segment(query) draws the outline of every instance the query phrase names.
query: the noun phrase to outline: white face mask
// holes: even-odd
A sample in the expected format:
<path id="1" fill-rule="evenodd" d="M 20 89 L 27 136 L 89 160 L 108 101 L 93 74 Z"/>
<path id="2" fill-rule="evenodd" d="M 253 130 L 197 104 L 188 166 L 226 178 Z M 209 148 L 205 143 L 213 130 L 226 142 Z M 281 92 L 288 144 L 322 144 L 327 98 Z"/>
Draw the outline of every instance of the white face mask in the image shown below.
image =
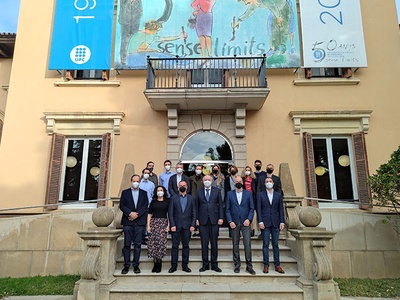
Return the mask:
<path id="1" fill-rule="evenodd" d="M 199 175 L 202 173 L 202 170 L 195 170 L 195 172 L 198 176 Z"/>
<path id="2" fill-rule="evenodd" d="M 250 175 L 250 171 L 245 171 L 245 175 L 248 176 Z"/>
<path id="3" fill-rule="evenodd" d="M 157 194 L 158 197 L 162 197 L 164 194 L 164 192 L 162 191 L 158 191 Z"/>
<path id="4" fill-rule="evenodd" d="M 143 178 L 147 180 L 149 178 L 149 174 L 145 173 L 143 176 Z"/>
<path id="5" fill-rule="evenodd" d="M 181 168 L 177 168 L 176 170 L 178 174 L 182 173 L 183 169 Z"/>
<path id="6" fill-rule="evenodd" d="M 171 167 L 170 165 L 166 165 L 165 168 L 166 171 L 169 171 Z"/>
<path id="7" fill-rule="evenodd" d="M 136 189 L 139 187 L 139 182 L 132 182 L 132 186 L 135 190 Z"/>
<path id="8" fill-rule="evenodd" d="M 209 187 L 211 186 L 211 181 L 207 180 L 203 182 L 204 186 L 208 188 Z"/>
<path id="9" fill-rule="evenodd" d="M 268 181 L 265 185 L 267 189 L 272 189 L 273 187 L 273 183 L 269 182 Z"/>

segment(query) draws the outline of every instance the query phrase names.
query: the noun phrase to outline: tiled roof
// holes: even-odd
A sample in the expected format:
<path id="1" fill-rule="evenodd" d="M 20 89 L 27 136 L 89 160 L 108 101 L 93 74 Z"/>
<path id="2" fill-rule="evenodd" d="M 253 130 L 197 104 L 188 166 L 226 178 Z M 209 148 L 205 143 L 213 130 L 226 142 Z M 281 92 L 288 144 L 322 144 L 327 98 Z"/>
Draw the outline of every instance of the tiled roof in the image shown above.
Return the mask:
<path id="1" fill-rule="evenodd" d="M 0 31 L 0 58 L 12 58 L 14 50 L 16 35 L 15 33 L 1 33 Z"/>

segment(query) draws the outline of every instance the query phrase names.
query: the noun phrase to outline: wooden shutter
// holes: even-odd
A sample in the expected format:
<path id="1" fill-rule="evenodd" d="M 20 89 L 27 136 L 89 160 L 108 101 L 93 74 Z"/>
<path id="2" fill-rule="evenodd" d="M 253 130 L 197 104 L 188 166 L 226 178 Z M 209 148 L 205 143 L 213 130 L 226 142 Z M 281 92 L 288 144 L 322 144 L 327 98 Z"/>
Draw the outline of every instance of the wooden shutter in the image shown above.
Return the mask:
<path id="1" fill-rule="evenodd" d="M 307 196 L 311 198 L 318 198 L 317 184 L 316 181 L 315 166 L 313 146 L 312 136 L 310 133 L 304 132 L 303 135 L 303 149 L 304 157 L 305 173 L 307 188 Z M 311 206 L 318 207 L 318 200 L 308 200 L 308 205 Z"/>
<path id="2" fill-rule="evenodd" d="M 352 139 L 354 155 L 356 170 L 356 174 L 358 190 L 359 204 L 360 209 L 367 209 L 372 208 L 371 193 L 368 185 L 367 184 L 367 179 L 369 175 L 368 163 L 367 156 L 365 140 L 365 135 L 362 131 L 358 133 L 352 134 Z"/>
<path id="3" fill-rule="evenodd" d="M 49 164 L 48 173 L 46 195 L 46 199 L 45 197 L 46 204 L 58 204 L 59 198 L 61 177 L 64 151 L 65 140 L 65 136 L 60 134 L 53 134 L 51 148 Z M 57 209 L 58 205 L 48 206 L 47 209 Z"/>
<path id="4" fill-rule="evenodd" d="M 106 197 L 106 192 L 108 177 L 109 158 L 110 154 L 110 146 L 111 134 L 107 133 L 102 136 L 101 152 L 100 163 L 100 171 L 98 185 L 98 192 L 97 197 L 98 199 L 102 199 Z M 97 206 L 104 206 L 106 203 L 106 201 L 99 201 Z"/>

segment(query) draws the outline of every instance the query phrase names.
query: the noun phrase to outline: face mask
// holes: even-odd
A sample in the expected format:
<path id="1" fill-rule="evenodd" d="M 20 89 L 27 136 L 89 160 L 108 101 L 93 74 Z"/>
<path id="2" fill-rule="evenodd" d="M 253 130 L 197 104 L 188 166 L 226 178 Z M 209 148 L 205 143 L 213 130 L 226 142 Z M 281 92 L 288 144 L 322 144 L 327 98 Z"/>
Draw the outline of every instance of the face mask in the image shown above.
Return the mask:
<path id="1" fill-rule="evenodd" d="M 214 169 L 211 171 L 215 174 L 218 174 L 218 169 Z"/>
<path id="2" fill-rule="evenodd" d="M 177 168 L 176 172 L 177 170 L 177 173 L 181 174 L 179 173 L 182 173 L 183 169 L 181 168 Z"/>
<path id="3" fill-rule="evenodd" d="M 148 168 L 148 169 L 151 173 L 153 170 L 153 168 Z"/>
<path id="4" fill-rule="evenodd" d="M 135 190 L 136 189 L 139 187 L 139 182 L 132 182 L 132 186 Z"/>
<path id="5" fill-rule="evenodd" d="M 203 182 L 204 186 L 208 188 L 209 187 L 211 186 L 211 181 L 207 180 Z"/>
<path id="6" fill-rule="evenodd" d="M 164 194 L 164 192 L 162 191 L 158 191 L 157 194 L 158 197 L 162 197 Z"/>
<path id="7" fill-rule="evenodd" d="M 149 177 L 149 173 L 148 175 L 147 173 L 143 175 L 143 177 L 146 181 Z"/>
<path id="8" fill-rule="evenodd" d="M 231 172 L 231 175 L 235 175 L 236 173 L 236 171 L 235 170 L 231 170 L 230 174 Z"/>
<path id="9" fill-rule="evenodd" d="M 202 170 L 195 170 L 195 172 L 198 176 L 199 175 L 202 173 Z"/>
<path id="10" fill-rule="evenodd" d="M 273 172 L 273 170 L 268 168 L 267 170 L 266 170 L 268 174 L 272 174 Z"/>
<path id="11" fill-rule="evenodd" d="M 182 186 L 180 188 L 179 186 L 179 191 L 183 193 L 184 192 L 186 191 L 186 187 Z"/>
<path id="12" fill-rule="evenodd" d="M 243 186 L 243 184 L 239 182 L 235 184 L 235 187 L 239 189 L 241 189 Z"/>
<path id="13" fill-rule="evenodd" d="M 261 170 L 261 166 L 258 165 L 254 167 L 257 169 L 255 170 L 260 171 Z"/>
<path id="14" fill-rule="evenodd" d="M 250 175 L 250 171 L 245 171 L 245 175 L 248 176 Z"/>
<path id="15" fill-rule="evenodd" d="M 268 182 L 265 184 L 267 189 L 272 189 L 273 185 L 273 183 L 269 182 Z"/>
<path id="16" fill-rule="evenodd" d="M 167 165 L 166 167 L 165 165 L 165 170 L 168 171 L 170 170 L 171 166 Z"/>

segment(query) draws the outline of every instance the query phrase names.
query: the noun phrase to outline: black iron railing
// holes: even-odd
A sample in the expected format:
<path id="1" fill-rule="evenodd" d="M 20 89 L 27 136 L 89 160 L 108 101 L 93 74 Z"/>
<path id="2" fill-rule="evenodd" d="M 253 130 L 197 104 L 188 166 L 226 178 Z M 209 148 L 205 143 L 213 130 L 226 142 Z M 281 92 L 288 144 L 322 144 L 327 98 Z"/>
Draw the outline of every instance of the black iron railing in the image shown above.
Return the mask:
<path id="1" fill-rule="evenodd" d="M 170 58 L 164 59 L 148 57 L 147 81 L 146 86 L 147 89 L 178 89 L 201 88 L 267 88 L 266 67 L 266 56 L 262 57 L 244 57 L 206 58 Z"/>

